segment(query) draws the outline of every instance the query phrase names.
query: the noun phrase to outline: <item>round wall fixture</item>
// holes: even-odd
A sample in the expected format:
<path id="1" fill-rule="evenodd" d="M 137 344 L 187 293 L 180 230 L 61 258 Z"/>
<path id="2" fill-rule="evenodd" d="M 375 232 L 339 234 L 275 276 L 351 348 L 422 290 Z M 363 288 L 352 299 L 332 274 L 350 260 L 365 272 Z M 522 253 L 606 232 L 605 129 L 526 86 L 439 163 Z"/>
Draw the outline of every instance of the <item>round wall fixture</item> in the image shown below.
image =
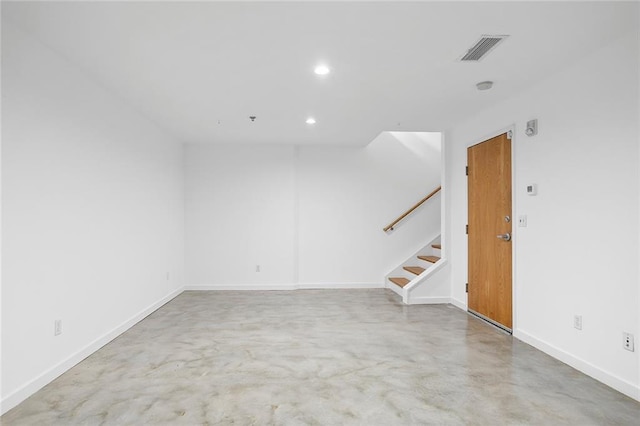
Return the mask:
<path id="1" fill-rule="evenodd" d="M 476 84 L 477 89 L 481 91 L 488 90 L 492 88 L 493 84 L 493 82 L 491 81 L 484 81 Z"/>

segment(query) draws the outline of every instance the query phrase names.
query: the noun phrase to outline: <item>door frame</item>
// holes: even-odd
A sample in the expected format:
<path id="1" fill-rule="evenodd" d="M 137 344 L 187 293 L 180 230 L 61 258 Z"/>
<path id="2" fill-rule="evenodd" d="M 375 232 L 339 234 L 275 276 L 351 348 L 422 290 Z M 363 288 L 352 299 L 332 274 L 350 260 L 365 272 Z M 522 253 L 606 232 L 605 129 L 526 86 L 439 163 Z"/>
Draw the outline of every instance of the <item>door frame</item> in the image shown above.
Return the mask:
<path id="1" fill-rule="evenodd" d="M 508 132 L 512 131 L 511 142 L 511 168 L 512 224 L 512 248 L 511 252 L 512 256 L 512 321 L 511 335 L 515 335 L 517 328 L 517 314 L 518 308 L 517 285 L 517 271 L 516 254 L 519 230 L 517 218 L 518 218 L 518 213 L 516 209 L 518 199 L 517 194 L 518 183 L 516 170 L 517 166 L 516 161 L 516 152 L 517 148 L 516 139 L 517 135 L 515 123 L 476 139 L 466 145 L 465 150 L 465 165 L 469 162 L 466 153 L 468 148 Z M 466 223 L 468 224 L 469 213 L 468 196 L 468 181 L 465 180 L 467 198 L 465 202 L 466 208 Z M 466 266 L 467 278 L 469 271 L 468 244 L 468 238 L 467 236 L 465 253 L 466 259 Z M 468 312 L 468 293 L 465 292 L 466 299 L 466 309 Z M 495 327 L 501 330 L 503 329 L 497 326 Z"/>

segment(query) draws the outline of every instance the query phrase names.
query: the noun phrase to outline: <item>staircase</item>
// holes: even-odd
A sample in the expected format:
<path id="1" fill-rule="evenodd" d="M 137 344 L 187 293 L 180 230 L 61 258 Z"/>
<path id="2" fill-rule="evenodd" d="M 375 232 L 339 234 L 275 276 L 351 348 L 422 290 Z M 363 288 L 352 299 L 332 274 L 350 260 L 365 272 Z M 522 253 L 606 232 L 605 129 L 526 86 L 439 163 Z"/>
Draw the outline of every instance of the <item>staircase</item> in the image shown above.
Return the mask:
<path id="1" fill-rule="evenodd" d="M 409 303 L 409 297 L 411 290 L 426 282 L 429 276 L 436 272 L 443 263 L 441 259 L 441 252 L 440 235 L 438 237 L 422 248 L 401 265 L 395 269 L 386 278 L 387 285 L 385 286 L 403 297 L 404 303 Z"/>

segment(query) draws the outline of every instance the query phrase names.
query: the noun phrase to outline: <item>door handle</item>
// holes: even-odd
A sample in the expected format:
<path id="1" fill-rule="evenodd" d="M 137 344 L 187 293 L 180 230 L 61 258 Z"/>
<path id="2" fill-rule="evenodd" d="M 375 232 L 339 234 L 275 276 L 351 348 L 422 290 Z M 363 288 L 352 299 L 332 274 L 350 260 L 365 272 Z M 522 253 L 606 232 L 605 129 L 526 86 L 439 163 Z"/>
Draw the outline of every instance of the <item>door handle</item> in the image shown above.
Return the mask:
<path id="1" fill-rule="evenodd" d="M 505 233 L 507 234 L 503 234 L 497 235 L 498 240 L 499 239 L 501 239 L 505 241 L 510 241 L 511 239 L 511 234 L 509 233 Z"/>

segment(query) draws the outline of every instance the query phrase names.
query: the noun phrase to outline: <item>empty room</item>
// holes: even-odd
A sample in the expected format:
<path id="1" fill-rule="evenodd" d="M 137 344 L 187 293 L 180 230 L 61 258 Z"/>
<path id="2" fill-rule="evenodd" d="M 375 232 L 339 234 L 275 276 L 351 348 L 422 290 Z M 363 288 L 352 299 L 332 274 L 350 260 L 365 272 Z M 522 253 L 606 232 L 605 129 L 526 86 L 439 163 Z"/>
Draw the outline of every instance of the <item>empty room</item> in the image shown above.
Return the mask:
<path id="1" fill-rule="evenodd" d="M 640 2 L 581 1 L 374 1 L 1 1 L 1 254 L 0 425 L 464 425 L 637 425 L 640 420 L 640 134 Z"/>

